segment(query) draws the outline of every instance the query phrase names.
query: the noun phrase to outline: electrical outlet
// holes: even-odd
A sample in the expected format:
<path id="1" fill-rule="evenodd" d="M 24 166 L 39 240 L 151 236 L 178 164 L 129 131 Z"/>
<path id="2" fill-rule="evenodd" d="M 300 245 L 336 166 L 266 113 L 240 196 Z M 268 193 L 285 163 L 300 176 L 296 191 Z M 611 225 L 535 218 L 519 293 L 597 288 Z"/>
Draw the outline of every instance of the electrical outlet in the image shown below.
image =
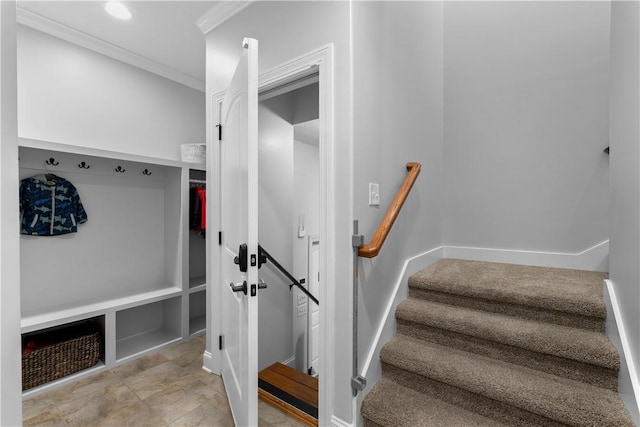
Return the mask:
<path id="1" fill-rule="evenodd" d="M 369 205 L 372 206 L 378 206 L 380 205 L 380 201 L 379 184 L 375 183 L 369 183 Z"/>
<path id="2" fill-rule="evenodd" d="M 297 308 L 297 313 L 298 317 L 301 317 L 307 314 L 307 306 L 305 305 L 299 305 Z"/>

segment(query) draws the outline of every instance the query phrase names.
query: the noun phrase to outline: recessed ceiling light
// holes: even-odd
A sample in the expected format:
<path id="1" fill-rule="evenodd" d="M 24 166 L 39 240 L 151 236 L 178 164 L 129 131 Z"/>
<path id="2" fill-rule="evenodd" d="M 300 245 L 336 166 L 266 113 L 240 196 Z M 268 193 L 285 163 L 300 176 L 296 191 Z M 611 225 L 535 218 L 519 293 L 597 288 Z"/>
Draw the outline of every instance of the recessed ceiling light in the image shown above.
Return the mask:
<path id="1" fill-rule="evenodd" d="M 112 16 L 118 19 L 123 20 L 128 20 L 132 18 L 132 14 L 130 10 L 122 3 L 114 1 L 110 1 L 105 4 L 105 10 Z"/>

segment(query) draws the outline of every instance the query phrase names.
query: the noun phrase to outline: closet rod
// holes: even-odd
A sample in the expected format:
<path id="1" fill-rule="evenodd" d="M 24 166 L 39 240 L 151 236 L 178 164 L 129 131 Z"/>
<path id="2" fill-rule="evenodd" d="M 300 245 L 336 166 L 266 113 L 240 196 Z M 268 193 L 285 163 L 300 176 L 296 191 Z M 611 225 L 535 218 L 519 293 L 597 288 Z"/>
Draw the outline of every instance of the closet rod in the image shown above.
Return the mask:
<path id="1" fill-rule="evenodd" d="M 206 184 L 206 180 L 190 179 L 189 178 L 189 182 L 192 183 Z"/>

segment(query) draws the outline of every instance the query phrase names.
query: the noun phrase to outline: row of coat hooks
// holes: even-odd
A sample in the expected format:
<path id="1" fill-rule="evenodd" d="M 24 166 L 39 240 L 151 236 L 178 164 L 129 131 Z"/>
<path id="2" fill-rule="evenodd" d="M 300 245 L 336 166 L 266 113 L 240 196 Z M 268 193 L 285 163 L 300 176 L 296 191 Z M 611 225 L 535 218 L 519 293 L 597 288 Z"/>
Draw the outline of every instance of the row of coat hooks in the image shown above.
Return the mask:
<path id="1" fill-rule="evenodd" d="M 57 161 L 56 162 L 55 158 L 51 157 L 47 160 L 44 161 L 47 165 L 56 166 L 57 166 L 61 163 Z M 79 168 L 84 169 L 90 169 L 90 165 L 88 165 L 85 161 L 81 161 L 78 165 Z M 120 165 L 118 165 L 114 170 L 118 173 L 124 173 L 127 171 Z M 152 171 L 151 173 L 146 167 L 142 172 L 142 174 L 147 176 L 152 175 Z"/>

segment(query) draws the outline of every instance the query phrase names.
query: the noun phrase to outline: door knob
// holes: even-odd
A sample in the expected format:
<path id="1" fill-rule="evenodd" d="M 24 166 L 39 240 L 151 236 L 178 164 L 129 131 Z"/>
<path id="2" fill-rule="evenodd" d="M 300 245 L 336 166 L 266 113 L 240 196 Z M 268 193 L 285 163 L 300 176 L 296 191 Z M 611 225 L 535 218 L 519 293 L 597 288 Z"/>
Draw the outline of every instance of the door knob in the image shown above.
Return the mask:
<path id="1" fill-rule="evenodd" d="M 260 278 L 259 280 L 258 289 L 266 289 L 268 285 L 264 280 L 265 279 Z"/>
<path id="2" fill-rule="evenodd" d="M 233 292 L 243 292 L 246 296 L 247 292 L 247 283 L 246 281 L 242 281 L 244 282 L 240 285 L 235 285 L 233 282 L 229 284 Z"/>

